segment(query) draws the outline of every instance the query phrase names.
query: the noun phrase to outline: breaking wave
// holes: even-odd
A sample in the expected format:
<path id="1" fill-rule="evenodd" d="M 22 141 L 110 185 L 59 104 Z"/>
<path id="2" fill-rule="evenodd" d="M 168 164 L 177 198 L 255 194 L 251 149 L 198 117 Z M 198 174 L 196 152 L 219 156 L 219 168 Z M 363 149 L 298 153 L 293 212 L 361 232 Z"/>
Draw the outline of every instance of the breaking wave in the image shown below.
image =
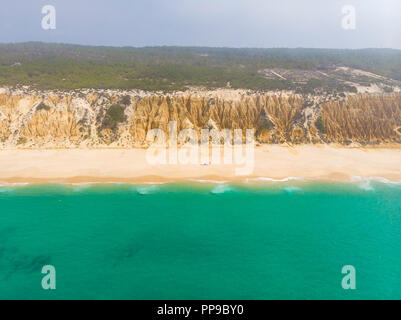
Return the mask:
<path id="1" fill-rule="evenodd" d="M 210 192 L 210 193 L 215 194 L 221 194 L 230 192 L 234 191 L 234 189 L 228 185 L 224 184 L 221 184 L 213 188 Z"/>
<path id="2" fill-rule="evenodd" d="M 210 180 L 205 180 L 193 179 L 188 180 L 190 181 L 199 183 L 203 183 L 218 184 L 224 184 L 228 181 L 224 181 Z"/>
<path id="3" fill-rule="evenodd" d="M 305 181 L 305 178 L 299 177 L 287 177 L 282 179 L 278 179 L 267 177 L 258 177 L 256 178 L 252 178 L 248 180 L 253 181 L 263 181 L 278 182 L 282 182 L 295 181 L 293 180 L 300 181 Z"/>
<path id="4" fill-rule="evenodd" d="M 302 191 L 302 188 L 294 186 L 289 186 L 282 189 L 287 193 L 292 194 L 290 193 L 298 192 Z"/>
<path id="5" fill-rule="evenodd" d="M 159 187 L 156 185 L 151 185 L 149 186 L 141 186 L 136 188 L 137 193 L 141 195 L 153 194 L 159 190 Z"/>

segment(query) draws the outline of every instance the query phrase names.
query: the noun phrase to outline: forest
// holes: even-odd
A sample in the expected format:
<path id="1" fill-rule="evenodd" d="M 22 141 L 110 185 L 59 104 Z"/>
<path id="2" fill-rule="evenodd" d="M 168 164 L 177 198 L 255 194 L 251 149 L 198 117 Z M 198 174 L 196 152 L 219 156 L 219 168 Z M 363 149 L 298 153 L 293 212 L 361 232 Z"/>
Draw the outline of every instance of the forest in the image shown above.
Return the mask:
<path id="1" fill-rule="evenodd" d="M 292 90 L 305 93 L 312 92 L 319 88 L 335 92 L 354 91 L 353 87 L 346 84 L 346 78 L 338 81 L 332 77 L 325 78 L 314 75 L 302 81 L 295 81 L 291 78 L 265 76 L 264 70 L 276 69 L 287 70 L 323 72 L 330 75 L 339 66 L 363 70 L 396 81 L 401 81 L 401 51 L 390 49 L 339 50 L 329 49 L 287 49 L 283 48 L 267 49 L 246 48 L 242 49 L 229 48 L 179 47 L 100 47 L 32 42 L 13 44 L 0 44 L 0 85 L 7 86 L 27 85 L 39 89 L 50 89 L 71 90 L 84 88 L 105 89 L 139 89 L 151 91 L 165 91 L 184 90 L 192 86 L 201 86 L 209 89 L 226 87 L 259 90 Z M 358 79 L 365 81 L 381 82 L 381 79 Z"/>

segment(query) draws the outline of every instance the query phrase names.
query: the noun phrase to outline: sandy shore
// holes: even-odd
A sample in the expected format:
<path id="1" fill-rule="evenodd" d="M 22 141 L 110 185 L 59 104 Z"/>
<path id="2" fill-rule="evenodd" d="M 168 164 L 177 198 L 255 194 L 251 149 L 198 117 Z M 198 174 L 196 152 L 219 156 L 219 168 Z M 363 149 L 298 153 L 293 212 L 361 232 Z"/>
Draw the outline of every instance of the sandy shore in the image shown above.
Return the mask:
<path id="1" fill-rule="evenodd" d="M 371 148 L 352 148 L 325 146 L 300 146 L 296 147 L 270 146 L 256 147 L 255 154 L 255 163 L 253 172 L 245 176 L 236 175 L 235 170 L 239 165 L 183 165 L 169 164 L 153 166 L 146 159 L 146 150 L 140 149 L 109 149 L 91 150 L 87 149 L 55 150 L 0 150 L 0 182 L 7 183 L 14 183 L 27 182 L 33 183 L 56 182 L 74 183 L 97 182 L 166 182 L 192 180 L 243 181 L 250 178 L 269 181 L 269 179 L 280 180 L 293 177 L 325 181 L 351 181 L 354 175 L 367 178 L 378 177 L 397 182 L 401 181 L 401 147 Z"/>

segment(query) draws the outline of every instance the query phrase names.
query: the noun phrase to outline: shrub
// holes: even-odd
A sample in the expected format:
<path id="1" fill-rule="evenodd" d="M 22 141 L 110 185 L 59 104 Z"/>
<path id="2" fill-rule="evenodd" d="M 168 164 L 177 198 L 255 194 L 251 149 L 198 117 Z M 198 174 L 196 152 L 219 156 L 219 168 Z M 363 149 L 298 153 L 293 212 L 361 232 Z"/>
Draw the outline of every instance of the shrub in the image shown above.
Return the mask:
<path id="1" fill-rule="evenodd" d="M 262 129 L 271 130 L 275 127 L 273 123 L 270 119 L 266 118 L 268 119 L 263 119 L 263 120 L 260 127 Z"/>
<path id="2" fill-rule="evenodd" d="M 260 129 L 265 129 L 270 130 L 274 128 L 274 125 L 268 116 L 265 109 L 263 108 L 261 111 L 260 117 L 261 117 Z"/>
<path id="3" fill-rule="evenodd" d="M 385 93 L 393 93 L 393 88 L 388 86 L 385 86 L 383 89 Z"/>
<path id="4" fill-rule="evenodd" d="M 120 101 L 120 103 L 126 106 L 130 105 L 131 101 L 131 97 L 128 95 L 126 95 L 122 97 Z"/>
<path id="5" fill-rule="evenodd" d="M 115 105 L 110 106 L 106 113 L 102 123 L 102 128 L 109 128 L 113 130 L 113 131 L 117 129 L 118 124 L 123 122 L 126 121 L 126 117 L 124 111 L 125 111 L 125 107 L 121 105 L 117 104 L 113 104 Z"/>
<path id="6" fill-rule="evenodd" d="M 38 111 L 43 110 L 49 111 L 50 109 L 51 108 L 42 102 L 37 106 L 36 110 Z"/>
<path id="7" fill-rule="evenodd" d="M 315 125 L 316 127 L 319 131 L 320 132 L 324 134 L 328 133 L 327 132 L 327 130 L 324 124 L 324 122 L 321 116 L 315 121 Z"/>
<path id="8" fill-rule="evenodd" d="M 20 137 L 17 142 L 17 145 L 25 144 L 27 141 L 28 140 L 24 137 Z"/>

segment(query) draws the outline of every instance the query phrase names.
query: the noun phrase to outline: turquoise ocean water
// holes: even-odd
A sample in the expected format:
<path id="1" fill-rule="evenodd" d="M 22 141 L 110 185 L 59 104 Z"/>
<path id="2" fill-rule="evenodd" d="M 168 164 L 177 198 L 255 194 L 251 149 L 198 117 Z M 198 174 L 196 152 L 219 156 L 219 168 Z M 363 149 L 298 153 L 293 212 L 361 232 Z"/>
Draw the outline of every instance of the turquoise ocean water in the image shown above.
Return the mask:
<path id="1" fill-rule="evenodd" d="M 287 299 L 401 299 L 401 185 L 368 181 L 344 184 L 329 184 L 289 181 L 280 183 L 262 183 L 233 185 L 206 183 L 147 185 L 114 184 L 106 185 L 48 185 L 0 186 L 0 299 Z M 57 290 L 46 291 L 41 288 L 41 268 L 48 263 L 56 268 Z M 343 290 L 341 284 L 343 276 L 341 270 L 344 265 L 353 265 L 356 270 L 356 290 Z"/>

